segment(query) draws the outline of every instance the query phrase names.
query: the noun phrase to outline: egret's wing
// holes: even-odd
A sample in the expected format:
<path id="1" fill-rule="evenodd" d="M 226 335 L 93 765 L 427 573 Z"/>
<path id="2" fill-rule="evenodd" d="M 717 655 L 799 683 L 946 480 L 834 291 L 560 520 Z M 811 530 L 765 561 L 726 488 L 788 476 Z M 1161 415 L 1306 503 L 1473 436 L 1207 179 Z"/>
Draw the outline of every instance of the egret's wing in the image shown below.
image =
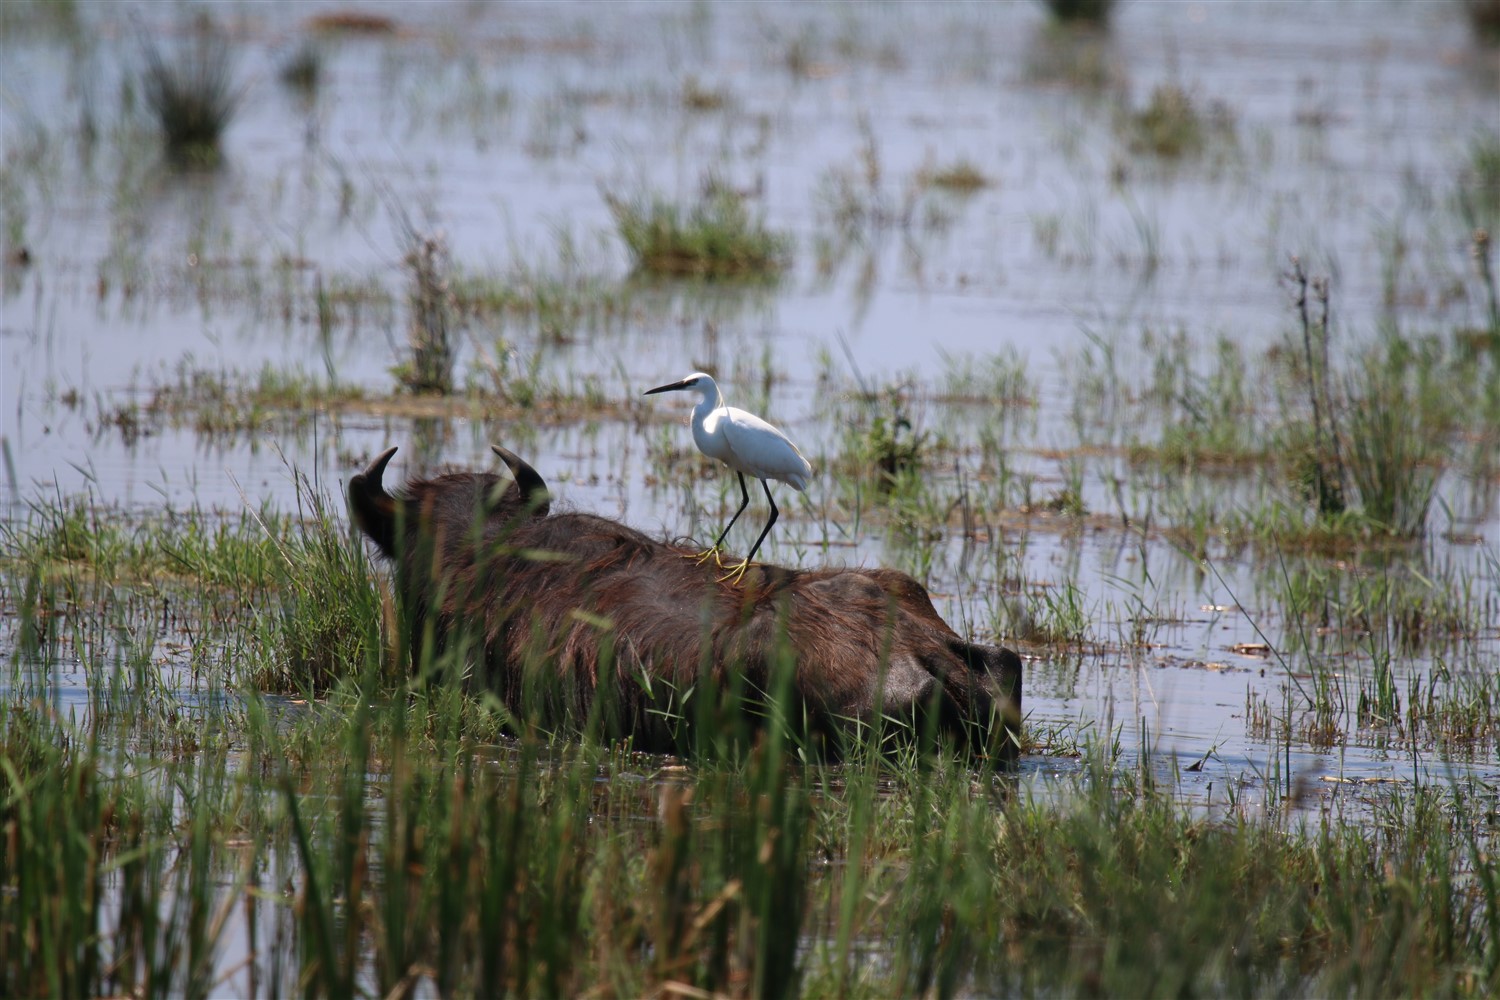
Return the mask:
<path id="1" fill-rule="evenodd" d="M 758 478 L 772 478 L 787 482 L 802 490 L 811 472 L 810 465 L 784 433 L 758 416 L 730 406 L 723 422 L 723 436 L 732 456 L 730 464 Z"/>

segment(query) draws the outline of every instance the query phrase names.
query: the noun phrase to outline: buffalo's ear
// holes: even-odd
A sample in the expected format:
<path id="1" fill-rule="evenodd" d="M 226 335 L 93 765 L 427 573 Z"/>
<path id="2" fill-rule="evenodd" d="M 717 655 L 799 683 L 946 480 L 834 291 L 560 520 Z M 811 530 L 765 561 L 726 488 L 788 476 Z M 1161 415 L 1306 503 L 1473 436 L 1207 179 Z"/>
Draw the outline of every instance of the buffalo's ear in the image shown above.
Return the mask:
<path id="1" fill-rule="evenodd" d="M 383 474 L 387 465 L 398 449 L 394 445 L 378 455 L 364 471 L 351 477 L 347 488 L 349 505 L 354 520 L 388 558 L 395 558 L 396 512 L 396 501 L 383 487 Z"/>
<path id="2" fill-rule="evenodd" d="M 492 451 L 505 462 L 514 477 L 524 505 L 533 510 L 536 517 L 545 517 L 550 509 L 550 493 L 544 480 L 534 468 L 514 453 L 499 445 L 492 445 Z"/>

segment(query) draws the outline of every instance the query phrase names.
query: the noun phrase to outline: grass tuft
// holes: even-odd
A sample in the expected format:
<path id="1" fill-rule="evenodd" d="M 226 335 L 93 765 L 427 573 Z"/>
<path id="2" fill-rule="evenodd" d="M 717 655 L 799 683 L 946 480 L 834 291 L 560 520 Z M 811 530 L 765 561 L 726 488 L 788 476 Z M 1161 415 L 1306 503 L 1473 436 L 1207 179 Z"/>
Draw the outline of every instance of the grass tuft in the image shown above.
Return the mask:
<path id="1" fill-rule="evenodd" d="M 445 240 L 441 235 L 425 236 L 408 229 L 406 235 L 407 249 L 403 260 L 410 277 L 408 335 L 410 359 L 394 369 L 398 379 L 412 392 L 423 394 L 450 395 L 454 389 L 453 370 L 457 347 L 454 314 L 454 297 L 449 286 L 449 256 Z"/>
<path id="2" fill-rule="evenodd" d="M 1460 172 L 1456 186 L 1457 210 L 1469 229 L 1500 230 L 1500 134 L 1484 133 L 1474 137 L 1469 144 L 1466 162 Z"/>
<path id="3" fill-rule="evenodd" d="M 1465 11 L 1475 36 L 1482 42 L 1489 45 L 1500 44 L 1500 0 L 1463 0 Z"/>
<path id="4" fill-rule="evenodd" d="M 1133 152 L 1150 154 L 1168 160 L 1184 159 L 1201 154 L 1215 135 L 1233 136 L 1233 120 L 1227 108 L 1217 103 L 1205 113 L 1185 89 L 1175 83 L 1163 83 L 1154 89 L 1146 106 L 1125 116 L 1123 128 L 1129 147 Z"/>
<path id="5" fill-rule="evenodd" d="M 183 167 L 216 167 L 222 160 L 221 139 L 239 105 L 241 94 L 232 84 L 235 61 L 227 38 L 205 14 L 194 25 L 191 44 L 171 62 L 149 37 L 142 42 L 146 64 L 142 82 L 145 101 L 159 125 L 169 159 Z"/>
<path id="6" fill-rule="evenodd" d="M 1445 454 L 1442 442 L 1442 427 L 1431 427 L 1431 416 L 1413 402 L 1415 396 L 1402 371 L 1375 358 L 1349 380 L 1344 424 L 1348 475 L 1357 492 L 1364 515 L 1397 537 L 1419 537 L 1423 532 Z"/>
<path id="7" fill-rule="evenodd" d="M 728 90 L 705 86 L 695 77 L 690 77 L 683 83 L 682 96 L 683 106 L 691 112 L 713 112 L 725 109 L 730 104 L 730 96 Z"/>
<path id="8" fill-rule="evenodd" d="M 1295 295 L 1302 336 L 1301 353 L 1293 367 L 1307 397 L 1312 420 L 1311 428 L 1294 421 L 1285 433 L 1303 446 L 1290 449 L 1292 474 L 1324 520 L 1341 521 L 1353 498 L 1348 495 L 1352 486 L 1360 506 L 1357 523 L 1396 538 L 1420 537 L 1446 455 L 1446 434 L 1456 418 L 1450 393 L 1441 386 L 1436 361 L 1424 354 L 1424 347 L 1393 334 L 1364 357 L 1361 367 L 1345 378 L 1341 393 L 1331 389 L 1329 312 L 1330 291 L 1327 279 L 1309 279 L 1296 257 L 1285 279 Z"/>
<path id="9" fill-rule="evenodd" d="M 383 663 L 381 631 L 387 619 L 360 537 L 348 521 L 335 515 L 326 496 L 299 474 L 297 482 L 302 532 L 275 542 L 277 554 L 270 612 L 261 620 L 269 653 L 255 671 L 251 681 L 261 690 L 315 694 L 325 691 L 345 677 L 360 677 L 369 665 Z"/>
<path id="10" fill-rule="evenodd" d="M 992 181 L 980 168 L 968 159 L 959 159 L 948 165 L 923 171 L 920 176 L 920 181 L 926 186 L 962 195 L 973 194 L 991 185 Z"/>
<path id="11" fill-rule="evenodd" d="M 1067 23 L 1078 23 L 1107 26 L 1114 8 L 1114 0 L 1041 0 L 1056 21 Z"/>
<path id="12" fill-rule="evenodd" d="M 373 36 L 394 34 L 398 29 L 398 23 L 387 16 L 354 10 L 342 10 L 318 14 L 309 18 L 307 24 L 310 29 L 317 32 L 332 34 L 365 35 Z"/>
<path id="13" fill-rule="evenodd" d="M 313 42 L 307 41 L 296 48 L 281 65 L 278 72 L 278 77 L 284 85 L 304 95 L 310 95 L 316 92 L 322 79 L 323 71 L 323 57 L 320 48 Z"/>
<path id="14" fill-rule="evenodd" d="M 928 458 L 933 445 L 930 435 L 913 424 L 909 398 L 911 387 L 903 382 L 886 386 L 876 392 L 864 394 L 864 413 L 845 422 L 844 460 L 855 469 L 873 472 L 876 485 L 883 490 L 891 490 L 915 480 Z"/>
<path id="15" fill-rule="evenodd" d="M 636 269 L 647 274 L 671 277 L 697 277 L 709 279 L 754 278 L 766 279 L 776 277 L 787 265 L 790 253 L 790 240 L 783 235 L 770 230 L 749 215 L 743 198 L 730 192 L 716 191 L 686 211 L 658 196 L 644 196 L 628 201 L 607 194 L 606 199 Z"/>

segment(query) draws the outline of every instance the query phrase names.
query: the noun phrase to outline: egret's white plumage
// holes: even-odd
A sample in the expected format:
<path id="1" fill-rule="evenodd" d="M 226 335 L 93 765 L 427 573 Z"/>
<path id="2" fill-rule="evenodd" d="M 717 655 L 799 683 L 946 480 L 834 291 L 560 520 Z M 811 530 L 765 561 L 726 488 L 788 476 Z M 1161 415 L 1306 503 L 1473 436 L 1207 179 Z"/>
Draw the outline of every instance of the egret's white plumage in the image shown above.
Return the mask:
<path id="1" fill-rule="evenodd" d="M 706 455 L 722 462 L 737 473 L 742 492 L 742 504 L 708 552 L 715 554 L 732 526 L 748 505 L 749 497 L 744 478 L 746 474 L 760 480 L 771 507 L 771 517 L 746 558 L 733 569 L 731 576 L 741 576 L 778 517 L 779 512 L 771 496 L 767 481 L 772 479 L 786 483 L 799 491 L 804 491 L 811 479 L 812 467 L 784 433 L 760 417 L 738 408 L 726 406 L 715 380 L 706 373 L 696 372 L 678 381 L 647 390 L 645 395 L 678 390 L 696 392 L 700 400 L 693 411 L 691 423 L 695 444 Z"/>

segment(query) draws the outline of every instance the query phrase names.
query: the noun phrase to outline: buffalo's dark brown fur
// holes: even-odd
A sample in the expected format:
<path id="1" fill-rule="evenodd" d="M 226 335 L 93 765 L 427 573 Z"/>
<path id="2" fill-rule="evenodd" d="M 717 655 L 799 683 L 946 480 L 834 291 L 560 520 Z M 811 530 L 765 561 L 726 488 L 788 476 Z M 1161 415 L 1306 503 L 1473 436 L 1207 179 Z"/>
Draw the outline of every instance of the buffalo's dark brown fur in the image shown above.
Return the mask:
<path id="1" fill-rule="evenodd" d="M 935 708 L 937 725 L 981 751 L 1014 760 L 1021 708 L 1021 664 L 1014 651 L 962 640 L 937 614 L 924 588 L 906 574 L 884 569 L 795 570 L 757 564 L 738 583 L 722 582 L 717 566 L 695 562 L 688 550 L 649 537 L 618 522 L 585 513 L 551 513 L 544 483 L 531 467 L 505 449 L 494 448 L 516 476 L 514 483 L 490 473 L 458 473 L 409 482 L 392 497 L 381 484 L 393 447 L 348 483 L 354 519 L 387 557 L 394 558 L 416 664 L 464 643 L 464 667 L 518 710 L 533 672 L 548 671 L 561 711 L 586 715 L 602 695 L 614 705 L 622 728 L 645 748 L 666 749 L 676 739 L 662 728 L 661 691 L 683 693 L 707 683 L 721 690 L 739 680 L 752 692 L 770 691 L 775 664 L 794 663 L 791 687 L 813 729 L 824 732 L 839 719 L 871 724 L 880 715 L 916 720 Z"/>

